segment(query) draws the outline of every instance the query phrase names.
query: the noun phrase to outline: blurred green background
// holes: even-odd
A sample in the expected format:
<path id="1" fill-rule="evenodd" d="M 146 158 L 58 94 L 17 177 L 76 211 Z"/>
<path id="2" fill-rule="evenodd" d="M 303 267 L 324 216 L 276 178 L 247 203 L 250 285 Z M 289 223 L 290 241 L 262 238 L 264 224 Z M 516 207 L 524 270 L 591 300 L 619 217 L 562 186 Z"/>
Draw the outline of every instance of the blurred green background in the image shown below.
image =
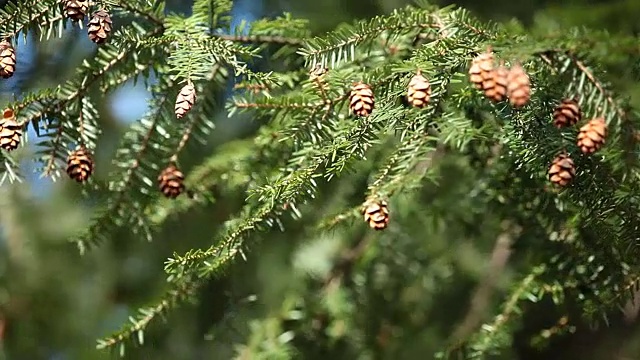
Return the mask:
<path id="1" fill-rule="evenodd" d="M 67 238 L 88 223 L 91 205 L 81 199 L 79 187 L 65 178 L 55 183 L 32 174 L 31 146 L 18 151 L 28 181 L 0 188 L 0 345 L 6 359 L 108 359 L 108 354 L 95 350 L 95 340 L 116 330 L 139 307 L 161 295 L 165 282 L 163 263 L 166 258 L 194 247 L 208 247 L 215 230 L 243 203 L 244 193 L 221 192 L 216 203 L 167 222 L 154 242 L 148 243 L 123 231 L 99 249 L 81 257 Z M 128 353 L 133 359 L 231 359 L 238 345 L 259 337 L 257 327 L 267 325 L 251 320 L 274 317 L 290 293 L 304 288 L 314 273 L 322 273 L 336 253 L 346 246 L 345 240 L 364 236 L 363 223 L 319 238 L 311 238 L 292 222 L 287 233 L 270 232 L 261 235 L 261 245 L 249 254 L 249 261 L 238 265 L 222 279 L 211 281 L 200 294 L 202 301 L 196 306 L 185 306 L 168 318 L 168 323 L 153 327 L 147 338 L 147 347 Z M 397 210 L 396 217 L 410 235 L 432 234 L 427 245 L 417 248 L 411 239 L 392 239 L 395 234 L 379 238 L 385 253 L 379 255 L 379 263 L 361 271 L 387 271 L 385 279 L 369 295 L 379 304 L 350 304 L 366 313 L 385 313 L 387 303 L 395 303 L 389 318 L 408 319 L 401 348 L 370 358 L 379 358 L 424 359 L 440 349 L 454 324 L 462 317 L 472 290 L 489 255 L 494 239 L 491 234 L 500 221 L 479 210 L 467 220 L 464 213 L 475 204 L 449 205 L 466 193 L 473 182 L 469 179 L 443 189 L 430 184 L 418 195 L 427 202 L 437 192 L 439 202 L 428 206 L 451 207 L 450 223 L 464 221 L 470 228 L 465 231 L 479 231 L 478 221 L 486 226 L 486 243 L 451 240 L 462 236 L 459 229 L 425 230 L 414 224 L 425 216 L 417 209 Z M 433 1 L 441 5 L 455 4 L 469 9 L 482 20 L 509 21 L 516 20 L 540 35 L 578 25 L 636 37 L 640 31 L 640 0 L 607 1 L 579 0 L 558 1 L 470 0 L 453 2 Z M 33 89 L 54 86 L 71 75 L 82 59 L 96 50 L 83 31 L 69 31 L 63 39 L 40 43 L 35 40 L 18 43 L 19 64 L 17 76 L 0 84 L 5 101 Z M 308 18 L 314 33 L 321 34 L 340 23 L 387 13 L 410 2 L 401 0 L 238 0 L 233 11 L 234 22 L 276 16 L 287 10 L 297 17 Z M 611 329 L 583 330 L 554 341 L 541 351 L 533 351 L 525 341 L 517 343 L 503 359 L 640 359 L 640 333 L 635 322 L 614 321 Z M 101 109 L 104 132 L 97 151 L 97 178 L 105 178 L 118 140 L 129 125 L 144 113 L 145 87 L 129 85 L 102 100 Z M 336 209 L 359 203 L 366 178 L 356 173 L 342 180 L 331 192 L 324 193 L 319 200 Z M 221 112 L 209 147 L 191 152 L 190 159 L 200 159 L 219 145 L 251 132 L 254 125 L 247 121 L 230 120 Z M 633 69 L 613 62 L 609 80 L 613 81 L 638 106 L 640 85 L 626 74 Z M 309 349 L 301 358 L 352 358 L 346 353 L 316 354 L 313 342 L 297 344 Z M 554 320 L 543 316 L 529 316 L 521 333 L 544 327 Z M 450 170 L 443 169 L 443 176 L 458 179 L 470 176 L 451 159 Z M 188 12 L 191 1 L 167 0 L 169 10 Z M 508 268 L 500 284 L 508 284 L 512 273 Z M 195 165 L 183 159 L 185 171 Z"/>

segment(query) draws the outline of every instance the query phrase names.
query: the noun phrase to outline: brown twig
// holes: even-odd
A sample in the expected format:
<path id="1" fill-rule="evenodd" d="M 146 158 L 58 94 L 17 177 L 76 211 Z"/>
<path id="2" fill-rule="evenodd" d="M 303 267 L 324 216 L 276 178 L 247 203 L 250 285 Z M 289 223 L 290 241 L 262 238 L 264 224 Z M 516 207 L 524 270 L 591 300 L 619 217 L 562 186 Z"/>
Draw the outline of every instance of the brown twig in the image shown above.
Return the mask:
<path id="1" fill-rule="evenodd" d="M 331 270 L 328 277 L 324 281 L 324 289 L 328 290 L 339 285 L 341 281 L 351 270 L 357 261 L 361 258 L 372 238 L 371 233 L 369 232 L 360 238 L 358 242 L 351 247 L 345 250 L 338 261 L 334 265 Z"/>
<path id="2" fill-rule="evenodd" d="M 517 236 L 521 231 L 520 227 L 504 224 L 505 230 L 497 237 L 490 259 L 488 268 L 483 278 L 476 288 L 471 298 L 468 311 L 463 320 L 454 331 L 453 336 L 455 342 L 461 341 L 466 338 L 481 324 L 487 309 L 490 304 L 490 300 L 500 275 L 505 267 L 511 254 L 511 246 L 513 237 Z"/>

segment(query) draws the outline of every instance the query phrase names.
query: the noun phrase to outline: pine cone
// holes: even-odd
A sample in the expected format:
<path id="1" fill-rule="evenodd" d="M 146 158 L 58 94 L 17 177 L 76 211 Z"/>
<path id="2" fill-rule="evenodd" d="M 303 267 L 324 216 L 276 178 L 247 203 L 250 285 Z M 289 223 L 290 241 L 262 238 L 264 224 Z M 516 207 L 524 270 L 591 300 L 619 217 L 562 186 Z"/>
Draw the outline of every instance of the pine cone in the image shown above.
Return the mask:
<path id="1" fill-rule="evenodd" d="M 74 21 L 80 21 L 84 19 L 87 14 L 89 10 L 89 0 L 64 0 L 64 9 L 67 17 Z"/>
<path id="2" fill-rule="evenodd" d="M 580 107 L 578 103 L 575 99 L 564 99 L 555 109 L 553 113 L 554 125 L 559 128 L 566 127 L 574 125 L 581 120 L 582 116 Z"/>
<path id="3" fill-rule="evenodd" d="M 522 107 L 529 101 L 531 90 L 529 77 L 521 65 L 517 64 L 512 66 L 508 74 L 507 89 L 507 95 L 511 104 L 515 107 Z"/>
<path id="4" fill-rule="evenodd" d="M 369 116 L 374 109 L 375 101 L 374 95 L 373 91 L 370 86 L 361 82 L 357 82 L 353 87 L 350 94 L 350 110 L 354 115 L 362 117 Z"/>
<path id="5" fill-rule="evenodd" d="M 8 40 L 0 41 L 0 77 L 4 78 L 8 78 L 12 77 L 15 71 L 16 61 L 16 53 L 14 48 Z"/>
<path id="6" fill-rule="evenodd" d="M 183 173 L 173 164 L 163 169 L 158 177 L 159 188 L 164 195 L 169 198 L 175 198 L 184 192 L 185 188 L 183 183 L 184 179 Z"/>
<path id="7" fill-rule="evenodd" d="M 489 80 L 493 77 L 494 63 L 494 55 L 490 48 L 485 52 L 480 54 L 473 59 L 469 70 L 469 74 L 470 80 L 474 85 L 477 89 L 484 90 L 485 88 L 485 81 Z"/>
<path id="8" fill-rule="evenodd" d="M 83 146 L 70 153 L 67 159 L 67 166 L 66 171 L 70 178 L 80 183 L 87 181 L 92 174 L 94 170 L 94 162 L 90 152 Z"/>
<path id="9" fill-rule="evenodd" d="M 112 30 L 112 21 L 109 14 L 106 10 L 99 10 L 94 12 L 92 17 L 88 25 L 88 35 L 90 40 L 97 44 L 102 44 L 106 41 Z"/>
<path id="10" fill-rule="evenodd" d="M 508 75 L 509 71 L 502 65 L 497 68 L 491 71 L 491 76 L 484 80 L 483 85 L 485 96 L 494 102 L 498 102 L 502 101 L 506 98 L 507 90 Z"/>
<path id="11" fill-rule="evenodd" d="M 22 126 L 17 122 L 15 114 L 12 109 L 7 108 L 3 112 L 3 118 L 0 123 L 0 147 L 8 151 L 15 150 L 18 146 L 21 140 L 22 132 Z"/>
<path id="12" fill-rule="evenodd" d="M 389 220 L 389 214 L 388 205 L 386 201 L 382 200 L 383 201 L 369 201 L 364 204 L 363 211 L 364 219 L 369 225 L 373 229 L 378 230 L 382 230 L 386 228 L 388 224 Z"/>
<path id="13" fill-rule="evenodd" d="M 577 139 L 577 144 L 583 153 L 588 154 L 592 154 L 601 148 L 605 143 L 605 139 L 607 135 L 607 125 L 603 116 L 590 120 L 588 123 L 581 127 Z"/>
<path id="14" fill-rule="evenodd" d="M 548 172 L 549 180 L 553 183 L 560 186 L 565 186 L 572 181 L 576 173 L 575 165 L 573 161 L 566 152 L 560 154 L 553 160 Z"/>
<path id="15" fill-rule="evenodd" d="M 321 78 L 328 73 L 328 68 L 324 66 L 323 67 L 321 63 L 319 63 L 309 71 L 309 77 L 311 80 L 315 80 L 317 78 Z"/>
<path id="16" fill-rule="evenodd" d="M 430 99 L 431 93 L 431 88 L 430 84 L 426 78 L 418 71 L 415 76 L 413 76 L 408 85 L 407 98 L 409 103 L 413 106 L 418 108 L 422 108 L 427 105 Z"/>
<path id="17" fill-rule="evenodd" d="M 179 119 L 185 116 L 192 108 L 196 100 L 196 91 L 194 86 L 190 82 L 180 90 L 180 91 L 177 97 L 175 105 L 175 113 L 177 118 Z"/>

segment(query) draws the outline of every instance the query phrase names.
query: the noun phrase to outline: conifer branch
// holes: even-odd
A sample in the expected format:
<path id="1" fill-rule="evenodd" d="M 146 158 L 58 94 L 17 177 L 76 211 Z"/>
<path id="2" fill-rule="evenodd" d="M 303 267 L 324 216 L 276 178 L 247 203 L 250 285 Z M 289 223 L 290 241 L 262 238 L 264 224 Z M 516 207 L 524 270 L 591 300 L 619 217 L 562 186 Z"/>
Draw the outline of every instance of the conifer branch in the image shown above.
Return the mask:
<path id="1" fill-rule="evenodd" d="M 188 122 L 187 126 L 183 133 L 179 143 L 174 153 L 171 157 L 170 163 L 171 162 L 177 162 L 178 156 L 179 154 L 183 149 L 187 143 L 195 127 L 196 123 L 196 118 L 192 117 Z"/>
<path id="2" fill-rule="evenodd" d="M 302 39 L 287 37 L 283 36 L 255 35 L 245 35 L 223 34 L 219 34 L 215 33 L 210 36 L 217 38 L 233 42 L 253 44 L 275 44 L 293 46 L 300 46 L 304 44 L 304 40 Z"/>
<path id="3" fill-rule="evenodd" d="M 195 280 L 190 282 L 180 282 L 172 288 L 167 290 L 161 301 L 152 306 L 140 309 L 135 317 L 130 317 L 129 320 L 132 324 L 124 326 L 120 331 L 111 336 L 98 340 L 96 348 L 101 349 L 113 348 L 120 345 L 119 350 L 121 358 L 124 354 L 124 342 L 135 339 L 139 345 L 144 345 L 144 333 L 149 325 L 160 317 L 164 316 L 176 306 L 184 301 L 192 298 L 200 283 Z"/>
<path id="4" fill-rule="evenodd" d="M 21 32 L 26 35 L 26 31 L 30 30 L 34 24 L 39 25 L 39 30 L 46 34 L 48 39 L 54 28 L 58 28 L 56 32 L 61 32 L 64 25 L 64 18 L 59 11 L 58 1 L 54 0 L 25 0 L 17 1 L 9 1 L 4 7 L 0 13 L 0 38 L 10 38 L 16 36 Z"/>
<path id="5" fill-rule="evenodd" d="M 138 15 L 146 19 L 150 22 L 154 24 L 159 28 L 164 28 L 164 22 L 161 18 L 154 15 L 152 11 L 146 11 L 130 4 L 126 1 L 117 1 L 115 5 L 128 12 L 133 14 Z"/>
<path id="6" fill-rule="evenodd" d="M 491 323 L 485 324 L 481 327 L 480 331 L 472 336 L 467 342 L 459 342 L 446 350 L 445 354 L 440 354 L 440 357 L 449 355 L 467 349 L 467 356 L 471 359 L 482 359 L 488 356 L 495 355 L 497 350 L 505 346 L 504 342 L 509 341 L 501 335 L 504 330 L 504 326 L 511 320 L 513 314 L 519 311 L 518 305 L 521 300 L 525 299 L 529 300 L 541 298 L 545 294 L 537 292 L 538 288 L 537 280 L 546 270 L 546 266 L 541 265 L 521 280 L 511 293 L 502 307 L 502 311 L 495 317 Z"/>
<path id="7" fill-rule="evenodd" d="M 58 124 L 54 137 L 50 146 L 54 149 L 55 153 L 54 154 L 59 152 L 59 150 L 62 145 L 62 141 L 64 130 L 63 124 Z M 47 162 L 41 176 L 44 177 L 53 176 L 53 173 L 57 170 L 55 163 L 58 158 L 54 155 L 49 155 Z M 56 120 L 59 122 L 61 120 Z"/>
<path id="8" fill-rule="evenodd" d="M 597 80 L 593 73 L 583 61 L 579 60 L 573 52 L 567 50 L 555 49 L 539 52 L 538 55 L 547 64 L 555 67 L 552 58 L 549 57 L 550 54 L 558 54 L 567 56 L 579 71 L 583 73 L 591 84 L 602 94 L 611 108 L 615 110 L 621 121 L 625 121 L 626 117 L 626 113 L 613 98 L 612 94 L 609 92 L 601 82 Z"/>
<path id="9" fill-rule="evenodd" d="M 135 174 L 140 167 L 144 158 L 150 150 L 152 139 L 158 134 L 157 129 L 170 103 L 167 95 L 163 94 L 157 101 L 157 105 L 150 117 L 149 121 L 145 121 L 142 125 L 134 129 L 130 134 L 131 138 L 125 138 L 124 142 L 135 141 L 136 145 L 135 151 L 125 148 L 127 160 L 124 164 L 124 174 L 118 173 L 120 179 L 111 186 L 113 192 L 108 205 L 96 218 L 88 229 L 74 240 L 82 254 L 91 246 L 97 245 L 100 239 L 95 238 L 105 229 L 109 229 L 122 222 L 127 222 L 136 218 L 133 214 L 137 211 L 142 211 L 137 204 L 133 204 L 129 196 L 131 191 L 136 189 L 132 188 L 134 180 L 141 178 Z M 127 214 L 120 214 L 126 205 Z M 146 237 L 150 240 L 150 234 L 146 232 Z M 161 150 L 158 146 L 155 150 Z M 167 86 L 172 85 L 161 84 Z"/>
<path id="10" fill-rule="evenodd" d="M 223 271 L 238 255 L 243 254 L 242 249 L 245 245 L 244 241 L 246 237 L 261 226 L 269 223 L 271 219 L 270 214 L 275 210 L 280 208 L 279 204 L 293 203 L 303 194 L 309 194 L 313 191 L 310 182 L 317 170 L 335 150 L 330 148 L 314 156 L 312 161 L 308 167 L 300 169 L 276 181 L 271 185 L 266 186 L 264 190 L 274 194 L 280 194 L 277 198 L 264 194 L 259 197 L 261 204 L 256 211 L 251 204 L 243 211 L 246 215 L 230 224 L 237 224 L 216 245 L 204 250 L 191 251 L 182 256 L 175 256 L 167 261 L 165 268 L 170 280 L 179 281 L 192 274 L 196 274 L 200 277 L 210 277 Z M 362 136 L 366 136 L 364 131 L 371 125 L 367 122 L 355 127 L 344 139 L 336 139 L 333 143 L 346 150 L 358 142 Z M 344 156 L 352 156 L 353 152 L 347 152 Z"/>

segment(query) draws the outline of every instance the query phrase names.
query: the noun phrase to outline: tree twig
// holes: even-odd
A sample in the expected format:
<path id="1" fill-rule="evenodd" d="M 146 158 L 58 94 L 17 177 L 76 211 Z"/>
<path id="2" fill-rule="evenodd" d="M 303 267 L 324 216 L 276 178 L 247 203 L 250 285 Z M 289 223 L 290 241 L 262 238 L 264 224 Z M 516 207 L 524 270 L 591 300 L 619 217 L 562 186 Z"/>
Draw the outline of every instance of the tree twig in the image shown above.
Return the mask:
<path id="1" fill-rule="evenodd" d="M 512 239 L 521 232 L 521 228 L 517 226 L 505 224 L 505 230 L 497 237 L 490 259 L 489 266 L 483 278 L 476 288 L 471 298 L 468 311 L 463 320 L 458 326 L 453 335 L 454 342 L 461 341 L 469 336 L 481 323 L 488 307 L 489 307 L 491 298 L 500 274 L 501 274 L 505 267 L 511 254 L 511 249 Z"/>

